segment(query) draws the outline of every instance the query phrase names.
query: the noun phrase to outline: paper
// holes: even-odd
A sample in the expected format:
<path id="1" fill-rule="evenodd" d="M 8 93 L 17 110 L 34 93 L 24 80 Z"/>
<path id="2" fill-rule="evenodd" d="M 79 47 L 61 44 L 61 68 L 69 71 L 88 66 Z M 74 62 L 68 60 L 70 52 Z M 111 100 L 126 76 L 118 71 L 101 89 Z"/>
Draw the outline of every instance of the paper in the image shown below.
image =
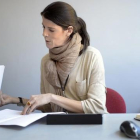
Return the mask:
<path id="1" fill-rule="evenodd" d="M 3 76 L 3 75 L 5 67 L 4 65 L 0 65 L 0 91 L 1 89 L 2 82 Z"/>
<path id="2" fill-rule="evenodd" d="M 7 109 L 3 109 L 5 110 L 0 111 L 0 125 L 15 125 L 25 127 L 32 123 L 33 122 L 48 115 L 49 114 L 64 114 L 62 113 L 66 114 L 64 112 L 60 112 L 46 113 L 32 113 L 28 115 L 20 115 L 21 113 L 21 111 Z"/>

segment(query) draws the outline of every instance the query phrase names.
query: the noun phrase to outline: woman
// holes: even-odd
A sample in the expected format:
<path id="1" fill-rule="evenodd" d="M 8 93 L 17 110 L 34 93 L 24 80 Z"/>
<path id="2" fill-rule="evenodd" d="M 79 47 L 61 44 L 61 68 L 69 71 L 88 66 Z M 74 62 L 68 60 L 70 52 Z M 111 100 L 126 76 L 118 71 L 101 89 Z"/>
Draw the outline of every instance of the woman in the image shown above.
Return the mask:
<path id="1" fill-rule="evenodd" d="M 79 17 L 77 15 L 74 9 L 68 4 L 64 2 L 54 2 L 46 7 L 41 13 L 42 19 L 43 31 L 43 35 L 47 46 L 49 50 L 49 53 L 43 57 L 41 64 L 41 95 L 33 95 L 29 100 L 20 97 L 18 98 L 11 97 L 5 94 L 1 94 L 1 104 L 16 103 L 25 105 L 22 114 L 28 114 L 37 109 L 43 112 L 60 111 L 64 111 L 80 113 L 107 113 L 106 107 L 105 105 L 106 101 L 104 69 L 103 62 L 100 52 L 96 49 L 89 46 L 89 36 L 86 29 L 86 25 L 84 21 Z"/>

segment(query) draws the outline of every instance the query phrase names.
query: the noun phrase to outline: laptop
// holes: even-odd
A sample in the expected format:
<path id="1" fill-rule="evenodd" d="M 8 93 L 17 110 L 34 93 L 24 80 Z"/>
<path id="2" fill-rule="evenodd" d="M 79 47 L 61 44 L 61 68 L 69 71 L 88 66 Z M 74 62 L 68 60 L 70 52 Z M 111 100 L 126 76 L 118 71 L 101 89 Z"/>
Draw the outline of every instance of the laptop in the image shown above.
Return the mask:
<path id="1" fill-rule="evenodd" d="M 4 65 L 0 65 L 0 91 L 1 89 L 2 81 L 4 72 L 5 66 Z"/>

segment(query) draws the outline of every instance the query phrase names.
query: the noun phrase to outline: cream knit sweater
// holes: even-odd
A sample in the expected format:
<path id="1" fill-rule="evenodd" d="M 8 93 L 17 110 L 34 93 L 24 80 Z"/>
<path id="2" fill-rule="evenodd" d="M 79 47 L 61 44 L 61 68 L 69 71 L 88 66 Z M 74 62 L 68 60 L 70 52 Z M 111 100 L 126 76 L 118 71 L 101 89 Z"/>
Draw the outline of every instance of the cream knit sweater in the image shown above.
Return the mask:
<path id="1" fill-rule="evenodd" d="M 92 114 L 101 113 L 108 113 L 105 105 L 106 101 L 106 97 L 105 80 L 105 73 L 103 61 L 100 52 L 96 49 L 90 46 L 89 46 L 85 52 L 80 56 L 78 58 L 69 76 L 69 77 L 65 90 L 65 94 L 67 98 L 79 101 L 81 101 L 84 112 L 85 113 L 94 113 Z M 42 58 L 41 67 L 41 93 L 44 94 L 51 93 L 56 94 L 54 88 L 49 84 L 44 75 L 45 75 L 45 67 L 44 65 L 47 59 L 50 59 L 48 54 Z M 53 111 L 51 107 L 52 105 L 51 103 L 49 104 L 44 105 L 42 111 L 44 112 L 48 112 Z"/>

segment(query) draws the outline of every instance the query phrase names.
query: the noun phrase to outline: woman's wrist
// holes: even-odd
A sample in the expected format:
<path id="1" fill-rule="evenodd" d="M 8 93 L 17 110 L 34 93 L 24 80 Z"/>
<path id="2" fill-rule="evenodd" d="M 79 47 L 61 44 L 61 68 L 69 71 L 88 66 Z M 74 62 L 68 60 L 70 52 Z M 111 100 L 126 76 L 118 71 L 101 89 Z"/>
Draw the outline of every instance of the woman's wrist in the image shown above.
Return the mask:
<path id="1" fill-rule="evenodd" d="M 19 97 L 11 97 L 11 103 L 14 104 L 19 104 L 20 102 L 20 101 Z M 25 106 L 28 101 L 28 99 L 26 99 L 22 98 L 23 106 L 24 104 Z"/>
<path id="2" fill-rule="evenodd" d="M 18 97 L 11 97 L 11 103 L 14 104 L 18 104 L 20 101 Z"/>
<path id="3" fill-rule="evenodd" d="M 50 94 L 50 102 L 52 103 L 56 103 L 57 101 L 57 99 L 58 95 L 52 94 Z"/>
<path id="4" fill-rule="evenodd" d="M 23 105 L 26 105 L 29 99 L 22 98 Z"/>
<path id="5" fill-rule="evenodd" d="M 46 95 L 46 102 L 47 102 L 51 103 L 52 101 L 53 96 L 52 98 L 53 94 L 49 93 L 47 94 L 43 94 Z"/>
<path id="6" fill-rule="evenodd" d="M 18 97 L 19 101 L 17 104 L 17 106 L 25 106 L 27 103 L 28 101 L 29 100 L 21 97 Z"/>

